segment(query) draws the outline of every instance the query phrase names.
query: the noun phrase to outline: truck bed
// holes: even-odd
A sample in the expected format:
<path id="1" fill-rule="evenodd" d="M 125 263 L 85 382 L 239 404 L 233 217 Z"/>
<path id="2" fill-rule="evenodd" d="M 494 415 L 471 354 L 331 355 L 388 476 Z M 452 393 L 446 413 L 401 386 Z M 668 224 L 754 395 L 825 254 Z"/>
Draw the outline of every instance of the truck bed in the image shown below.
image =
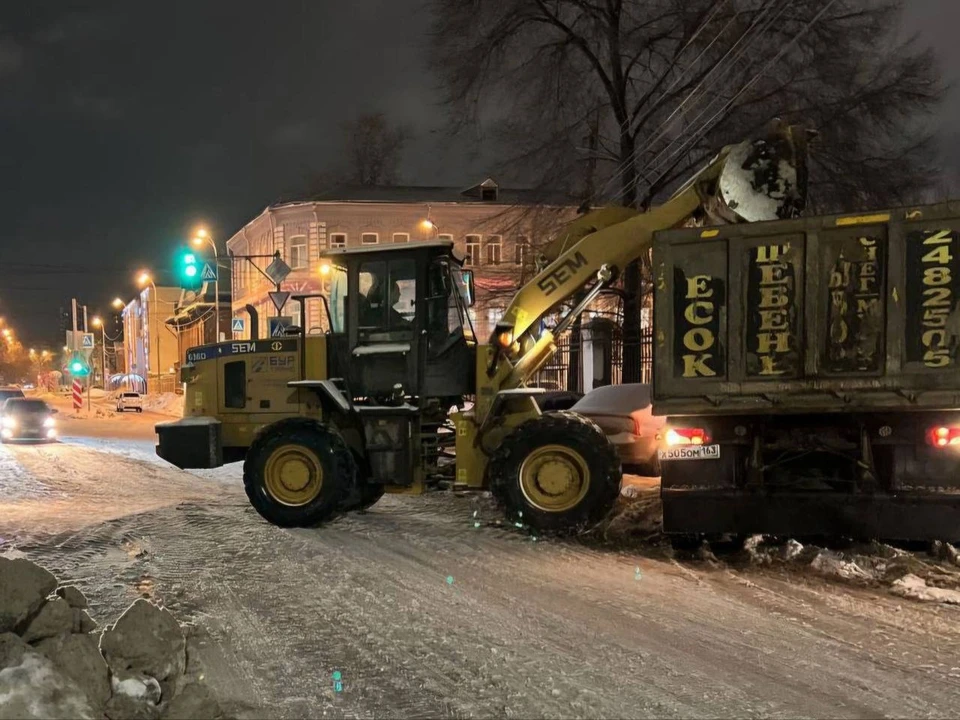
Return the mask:
<path id="1" fill-rule="evenodd" d="M 665 415 L 856 411 L 960 408 L 960 201 L 851 215 L 837 215 L 706 228 L 687 228 L 659 232 L 654 240 L 654 413 Z"/>

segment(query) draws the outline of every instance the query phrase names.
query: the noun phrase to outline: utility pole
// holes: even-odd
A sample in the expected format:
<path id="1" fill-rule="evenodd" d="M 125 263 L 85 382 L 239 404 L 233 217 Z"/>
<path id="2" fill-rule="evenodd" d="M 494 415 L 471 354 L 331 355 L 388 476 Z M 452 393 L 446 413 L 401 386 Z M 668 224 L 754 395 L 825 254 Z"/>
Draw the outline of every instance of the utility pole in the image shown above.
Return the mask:
<path id="1" fill-rule="evenodd" d="M 93 380 L 93 373 L 88 371 L 87 378 L 87 403 L 88 413 L 92 413 L 91 387 Z M 88 314 L 87 305 L 82 305 L 83 315 L 83 330 L 85 334 L 88 332 Z M 87 366 L 89 369 L 89 364 Z"/>

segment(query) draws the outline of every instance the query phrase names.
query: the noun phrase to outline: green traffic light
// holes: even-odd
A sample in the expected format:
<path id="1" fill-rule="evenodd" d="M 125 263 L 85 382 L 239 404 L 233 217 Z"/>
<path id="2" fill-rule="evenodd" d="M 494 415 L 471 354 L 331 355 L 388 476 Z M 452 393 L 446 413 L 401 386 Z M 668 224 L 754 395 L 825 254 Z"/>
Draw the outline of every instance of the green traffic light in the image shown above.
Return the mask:
<path id="1" fill-rule="evenodd" d="M 185 264 L 192 265 L 196 263 L 196 259 L 195 255 L 191 253 L 185 254 L 183 259 Z"/>
<path id="2" fill-rule="evenodd" d="M 188 265 L 184 270 L 184 274 L 188 277 L 195 277 L 197 274 L 197 267 L 194 265 Z"/>
<path id="3" fill-rule="evenodd" d="M 74 374 L 80 373 L 83 369 L 83 365 L 79 362 L 75 362 L 71 364 L 71 369 Z"/>

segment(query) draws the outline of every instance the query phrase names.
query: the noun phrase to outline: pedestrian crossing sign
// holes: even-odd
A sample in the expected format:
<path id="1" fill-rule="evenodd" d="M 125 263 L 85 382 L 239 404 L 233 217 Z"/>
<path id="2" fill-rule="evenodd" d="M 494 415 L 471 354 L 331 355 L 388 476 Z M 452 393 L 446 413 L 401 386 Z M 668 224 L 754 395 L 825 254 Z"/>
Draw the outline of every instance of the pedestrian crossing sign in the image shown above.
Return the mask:
<path id="1" fill-rule="evenodd" d="M 245 322 L 243 318 L 235 317 L 232 321 L 232 332 L 242 334 L 245 330 Z"/>
<path id="2" fill-rule="evenodd" d="M 201 280 L 204 282 L 212 282 L 217 280 L 217 268 L 209 262 L 204 264 L 201 274 Z"/>

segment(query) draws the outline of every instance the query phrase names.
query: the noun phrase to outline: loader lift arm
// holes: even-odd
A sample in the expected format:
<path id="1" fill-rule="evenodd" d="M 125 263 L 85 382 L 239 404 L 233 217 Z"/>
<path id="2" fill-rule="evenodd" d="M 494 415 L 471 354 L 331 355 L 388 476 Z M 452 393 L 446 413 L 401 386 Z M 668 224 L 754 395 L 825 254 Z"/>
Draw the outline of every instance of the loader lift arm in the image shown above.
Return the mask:
<path id="1" fill-rule="evenodd" d="M 599 291 L 613 282 L 628 264 L 640 258 L 650 249 L 655 231 L 676 227 L 692 219 L 706 219 L 715 224 L 794 216 L 802 209 L 806 193 L 805 146 L 807 131 L 800 127 L 777 125 L 762 139 L 725 147 L 716 157 L 663 204 L 643 213 L 626 207 L 609 207 L 590 212 L 570 224 L 562 236 L 545 247 L 541 257 L 549 264 L 517 292 L 491 336 L 492 354 L 485 379 L 477 378 L 491 386 L 494 393 L 523 386 L 556 352 L 555 337 L 583 312 Z M 585 296 L 553 329 L 536 334 L 543 316 L 586 288 Z M 486 403 L 478 402 L 478 420 L 489 407 Z"/>

